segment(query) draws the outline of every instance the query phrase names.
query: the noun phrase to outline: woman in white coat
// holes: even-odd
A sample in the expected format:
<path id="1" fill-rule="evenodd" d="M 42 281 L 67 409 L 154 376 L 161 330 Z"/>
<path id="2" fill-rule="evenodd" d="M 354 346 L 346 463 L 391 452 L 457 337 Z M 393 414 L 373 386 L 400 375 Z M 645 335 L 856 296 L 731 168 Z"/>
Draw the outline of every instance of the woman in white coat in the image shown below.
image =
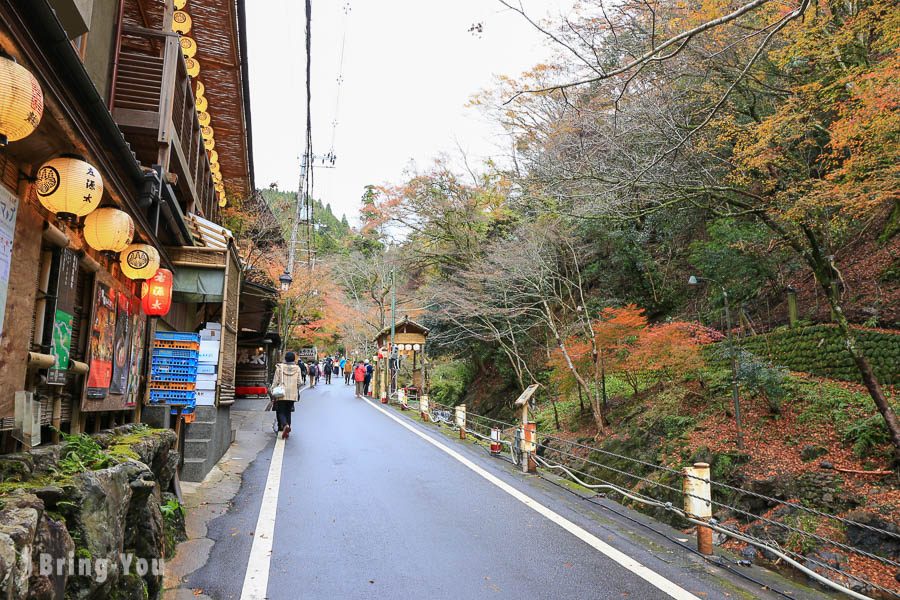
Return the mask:
<path id="1" fill-rule="evenodd" d="M 301 378 L 300 369 L 296 362 L 296 356 L 294 352 L 287 352 L 283 363 L 279 363 L 276 367 L 270 390 L 280 386 L 284 388 L 284 396 L 273 400 L 273 409 L 275 410 L 278 423 L 278 431 L 282 433 L 282 439 L 288 439 L 291 429 L 291 414 L 294 410 L 294 404 L 299 400 L 300 382 Z"/>

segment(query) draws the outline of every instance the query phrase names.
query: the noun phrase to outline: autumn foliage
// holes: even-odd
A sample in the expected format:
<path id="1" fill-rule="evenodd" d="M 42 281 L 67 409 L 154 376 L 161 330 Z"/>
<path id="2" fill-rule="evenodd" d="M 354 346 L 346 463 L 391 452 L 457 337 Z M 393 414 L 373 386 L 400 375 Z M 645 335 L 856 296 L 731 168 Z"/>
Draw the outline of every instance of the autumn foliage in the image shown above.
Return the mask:
<path id="1" fill-rule="evenodd" d="M 595 365 L 590 340 L 573 335 L 565 344 L 579 371 L 597 373 L 597 385 L 602 385 L 606 374 L 619 374 L 630 384 L 636 394 L 642 379 L 647 378 L 657 381 L 676 378 L 700 369 L 705 365 L 699 347 L 722 339 L 722 333 L 693 322 L 675 321 L 658 324 L 649 324 L 643 310 L 632 304 L 626 306 L 604 308 L 597 319 L 591 323 L 597 354 Z M 558 348 L 551 357 L 554 383 L 564 392 L 572 391 L 577 386 Z"/>

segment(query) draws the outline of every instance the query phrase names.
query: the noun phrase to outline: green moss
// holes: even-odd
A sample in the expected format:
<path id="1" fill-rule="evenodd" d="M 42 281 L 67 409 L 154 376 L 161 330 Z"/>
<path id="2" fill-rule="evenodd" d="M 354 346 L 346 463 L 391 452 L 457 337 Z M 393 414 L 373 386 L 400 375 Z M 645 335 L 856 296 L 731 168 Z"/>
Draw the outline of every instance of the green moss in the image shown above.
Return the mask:
<path id="1" fill-rule="evenodd" d="M 93 556 L 88 549 L 83 547 L 80 547 L 75 549 L 75 559 L 84 559 L 93 560 Z"/>

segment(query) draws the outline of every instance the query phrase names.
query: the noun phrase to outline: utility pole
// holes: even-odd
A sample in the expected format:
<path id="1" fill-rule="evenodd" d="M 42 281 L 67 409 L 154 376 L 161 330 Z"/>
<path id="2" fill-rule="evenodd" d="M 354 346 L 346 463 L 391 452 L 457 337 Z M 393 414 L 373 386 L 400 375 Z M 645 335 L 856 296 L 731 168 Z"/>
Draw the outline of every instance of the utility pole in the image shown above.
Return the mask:
<path id="1" fill-rule="evenodd" d="M 393 267 L 391 270 L 391 326 L 390 341 L 391 347 L 389 363 L 390 365 L 390 385 L 389 393 L 393 395 L 396 385 L 396 376 L 399 366 L 399 354 L 396 347 L 395 342 L 396 314 L 396 297 L 395 270 Z"/>
<path id="2" fill-rule="evenodd" d="M 296 205 L 289 248 L 288 265 L 286 271 L 293 278 L 295 264 L 297 237 L 302 214 L 306 208 L 304 184 L 306 180 L 309 158 L 308 154 L 304 153 L 301 162 L 300 176 L 296 198 Z"/>
<path id="3" fill-rule="evenodd" d="M 395 275 L 395 271 L 393 267 L 391 270 L 391 346 L 393 351 L 394 345 L 396 318 L 396 298 Z"/>

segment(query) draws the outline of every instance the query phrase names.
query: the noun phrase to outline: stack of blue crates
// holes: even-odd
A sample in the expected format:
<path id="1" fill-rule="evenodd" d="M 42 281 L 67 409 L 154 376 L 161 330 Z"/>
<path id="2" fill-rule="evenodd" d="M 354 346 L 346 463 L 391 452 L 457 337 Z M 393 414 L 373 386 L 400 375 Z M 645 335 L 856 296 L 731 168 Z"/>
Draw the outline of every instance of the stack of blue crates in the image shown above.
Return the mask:
<path id="1" fill-rule="evenodd" d="M 155 335 L 151 366 L 150 401 L 154 404 L 164 404 L 173 406 L 172 414 L 180 412 L 185 415 L 192 414 L 196 405 L 196 384 L 199 354 L 200 337 L 197 333 L 157 331 Z"/>

